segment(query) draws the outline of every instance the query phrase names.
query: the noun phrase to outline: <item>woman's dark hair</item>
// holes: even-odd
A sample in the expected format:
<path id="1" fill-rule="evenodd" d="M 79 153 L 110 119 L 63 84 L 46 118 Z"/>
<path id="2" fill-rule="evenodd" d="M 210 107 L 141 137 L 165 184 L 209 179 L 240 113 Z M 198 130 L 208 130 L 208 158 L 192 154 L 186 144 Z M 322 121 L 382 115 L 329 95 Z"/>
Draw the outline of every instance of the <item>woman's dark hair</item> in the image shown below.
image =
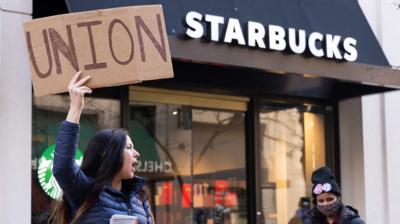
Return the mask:
<path id="1" fill-rule="evenodd" d="M 104 188 L 105 184 L 112 182 L 113 178 L 120 170 L 122 168 L 127 132 L 122 129 L 106 129 L 97 133 L 90 141 L 85 152 L 81 166 L 81 170 L 89 177 L 93 178 L 94 182 L 93 186 L 74 216 L 72 218 L 71 209 L 64 195 L 62 201 L 57 202 L 53 209 L 52 220 L 55 224 L 75 223 L 96 201 L 99 195 Z"/>

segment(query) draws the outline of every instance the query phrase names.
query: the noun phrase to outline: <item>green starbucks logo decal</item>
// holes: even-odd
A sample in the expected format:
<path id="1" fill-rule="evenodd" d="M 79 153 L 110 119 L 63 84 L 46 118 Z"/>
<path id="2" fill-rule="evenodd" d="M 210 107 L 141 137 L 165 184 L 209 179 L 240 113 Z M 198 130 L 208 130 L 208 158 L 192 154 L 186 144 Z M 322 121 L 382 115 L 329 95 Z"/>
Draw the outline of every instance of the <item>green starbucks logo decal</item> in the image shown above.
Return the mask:
<path id="1" fill-rule="evenodd" d="M 38 162 L 38 176 L 39 182 L 42 188 L 47 195 L 54 199 L 60 199 L 62 195 L 62 191 L 60 187 L 52 173 L 53 164 L 55 148 L 55 143 L 47 148 L 46 148 L 43 153 Z M 78 165 L 80 166 L 82 162 L 83 158 L 83 153 L 78 149 L 77 148 L 75 160 Z"/>

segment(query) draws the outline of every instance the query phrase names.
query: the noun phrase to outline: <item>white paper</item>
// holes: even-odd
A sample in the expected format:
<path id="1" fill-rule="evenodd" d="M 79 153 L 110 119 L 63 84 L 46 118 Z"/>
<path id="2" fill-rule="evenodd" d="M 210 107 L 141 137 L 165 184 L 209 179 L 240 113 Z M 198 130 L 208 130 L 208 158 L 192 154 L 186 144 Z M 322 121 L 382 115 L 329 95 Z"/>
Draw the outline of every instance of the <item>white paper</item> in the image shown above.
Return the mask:
<path id="1" fill-rule="evenodd" d="M 116 214 L 112 216 L 110 220 L 110 224 L 138 224 L 138 217 L 134 216 L 131 216 L 125 215 Z"/>

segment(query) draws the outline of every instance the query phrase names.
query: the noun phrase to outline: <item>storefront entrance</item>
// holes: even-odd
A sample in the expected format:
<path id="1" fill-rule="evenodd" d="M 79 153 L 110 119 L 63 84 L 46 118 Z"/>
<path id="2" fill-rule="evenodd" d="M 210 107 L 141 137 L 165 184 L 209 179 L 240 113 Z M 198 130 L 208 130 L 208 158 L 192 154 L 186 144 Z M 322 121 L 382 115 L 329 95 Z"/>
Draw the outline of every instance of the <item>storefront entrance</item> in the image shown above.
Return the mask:
<path id="1" fill-rule="evenodd" d="M 97 131 L 104 128 L 122 127 L 127 128 L 141 154 L 140 175 L 148 178 L 150 198 L 157 223 L 250 223 L 287 224 L 304 204 L 299 202 L 310 200 L 310 174 L 316 168 L 325 164 L 332 169 L 340 184 L 339 130 L 338 103 L 348 98 L 391 90 L 390 86 L 399 86 L 398 71 L 391 69 L 385 56 L 357 2 L 321 4 L 315 0 L 298 3 L 287 1 L 255 1 L 250 4 L 246 1 L 162 1 L 166 19 L 166 29 L 171 50 L 174 70 L 174 79 L 149 81 L 136 85 L 99 89 L 90 97 L 82 117 L 79 148 L 84 152 L 88 140 Z M 59 123 L 65 118 L 69 103 L 65 94 L 33 99 L 32 136 L 32 223 L 47 223 L 46 217 L 53 199 L 61 194 L 51 175 L 51 152 Z M 317 48 L 325 57 L 308 55 L 303 49 L 300 55 L 292 49 L 266 50 L 258 43 L 258 47 L 242 47 L 240 37 L 230 38 L 223 29 L 219 29 L 229 41 L 213 31 L 219 42 L 207 40 L 209 34 L 205 34 L 199 39 L 187 37 L 187 27 L 182 22 L 192 11 L 228 22 L 237 19 L 246 24 L 257 22 L 262 28 L 281 26 L 281 31 L 304 29 L 307 33 L 320 32 L 324 40 L 319 39 Z M 50 2 L 35 0 L 33 6 L 33 18 L 87 10 L 154 3 L 150 1 L 101 1 L 91 2 L 58 0 Z M 333 52 L 343 54 L 338 37 L 350 37 L 356 39 L 357 60 L 353 62 L 339 62 L 327 56 Z M 199 19 L 200 26 L 208 33 L 211 24 L 220 24 L 217 20 Z M 339 49 L 330 47 L 337 38 Z M 325 43 L 329 37 L 330 45 Z M 247 34 L 246 43 L 250 42 Z"/>
<path id="2" fill-rule="evenodd" d="M 126 96 L 128 104 L 127 110 L 122 107 L 124 100 L 96 97 L 88 97 L 81 121 L 80 141 L 78 146 L 83 153 L 88 141 L 96 131 L 111 127 L 119 127 L 124 117 L 128 117 L 127 128 L 137 149 L 141 154 L 138 175 L 148 178 L 149 198 L 157 223 L 185 223 L 207 224 L 250 223 L 254 214 L 261 223 L 286 224 L 295 214 L 299 204 L 299 200 L 310 196 L 310 177 L 312 170 L 326 164 L 334 167 L 335 156 L 333 119 L 335 111 L 334 105 L 307 103 L 300 101 L 281 100 L 259 97 L 251 99 L 247 97 L 184 91 L 157 88 L 130 86 Z M 50 171 L 41 168 L 41 164 L 51 164 L 51 151 L 49 158 L 41 158 L 54 143 L 59 123 L 65 118 L 69 103 L 66 96 L 48 96 L 34 99 L 32 172 L 32 190 L 32 223 L 44 223 L 52 201 L 62 193 L 53 182 Z M 254 120 L 255 124 L 250 124 L 249 120 Z M 257 143 L 252 146 L 253 138 Z M 254 115 L 248 110 L 255 111 Z"/>
<path id="3" fill-rule="evenodd" d="M 260 166 L 259 179 L 259 193 L 261 197 L 260 205 L 262 210 L 262 223 L 280 224 L 295 223 L 299 223 L 296 221 L 288 222 L 291 220 L 301 220 L 301 213 L 306 213 L 311 206 L 311 172 L 327 163 L 327 149 L 331 151 L 331 144 L 329 140 L 333 128 L 329 127 L 333 114 L 333 108 L 330 106 L 323 106 L 301 103 L 295 104 L 269 101 L 265 101 L 260 104 L 259 123 L 260 142 L 259 145 L 259 162 Z"/>

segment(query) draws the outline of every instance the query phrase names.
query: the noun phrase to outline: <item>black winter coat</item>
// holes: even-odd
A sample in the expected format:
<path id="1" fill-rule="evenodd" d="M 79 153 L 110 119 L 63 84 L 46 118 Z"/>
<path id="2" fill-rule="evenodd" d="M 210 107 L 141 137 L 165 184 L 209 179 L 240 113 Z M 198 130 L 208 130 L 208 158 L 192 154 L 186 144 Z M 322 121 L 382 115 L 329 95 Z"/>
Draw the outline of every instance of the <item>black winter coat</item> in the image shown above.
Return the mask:
<path id="1" fill-rule="evenodd" d="M 365 224 L 365 222 L 359 217 L 358 212 L 358 211 L 350 206 L 343 206 L 340 210 L 340 216 L 338 224 Z M 314 207 L 309 213 L 307 217 L 305 219 L 304 224 L 326 224 L 326 217 Z"/>

